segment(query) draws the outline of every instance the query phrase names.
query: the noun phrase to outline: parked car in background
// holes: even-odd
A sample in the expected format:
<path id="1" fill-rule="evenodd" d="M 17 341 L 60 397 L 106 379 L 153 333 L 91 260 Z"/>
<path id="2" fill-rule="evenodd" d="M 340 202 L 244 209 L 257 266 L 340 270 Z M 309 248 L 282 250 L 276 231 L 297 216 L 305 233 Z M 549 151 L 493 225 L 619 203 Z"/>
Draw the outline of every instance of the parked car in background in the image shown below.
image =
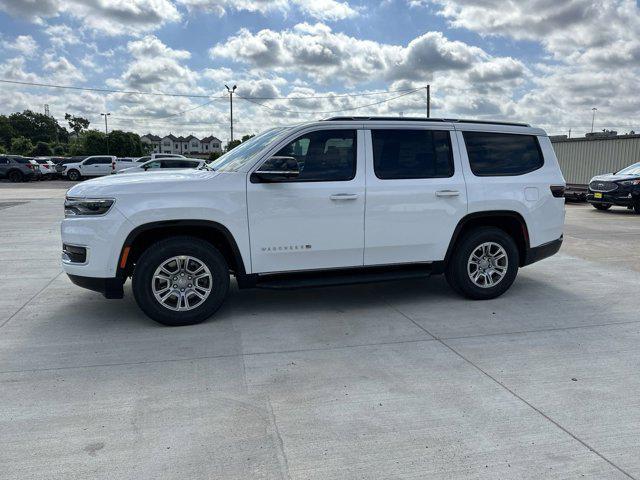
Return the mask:
<path id="1" fill-rule="evenodd" d="M 62 175 L 70 180 L 75 181 L 79 180 L 83 177 L 95 177 L 109 175 L 112 173 L 116 160 L 116 156 L 98 155 L 87 157 L 83 160 L 77 163 L 68 163 L 63 166 Z"/>
<path id="2" fill-rule="evenodd" d="M 153 154 L 145 156 L 140 157 L 134 160 L 137 162 L 146 162 L 150 160 L 154 160 L 160 158 L 188 158 L 183 155 L 179 154 L 156 153 L 153 153 Z"/>
<path id="3" fill-rule="evenodd" d="M 137 161 L 135 166 L 122 169 L 118 171 L 114 171 L 114 173 L 124 174 L 125 173 L 136 173 L 145 172 L 150 170 L 154 171 L 160 169 L 164 170 L 173 169 L 189 169 L 198 168 L 205 164 L 205 160 L 182 158 L 161 158 L 154 160 L 150 160 L 141 164 Z"/>
<path id="4" fill-rule="evenodd" d="M 39 164 L 40 170 L 43 176 L 43 179 L 53 179 L 57 174 L 56 170 L 56 166 L 52 160 L 48 157 L 35 157 L 33 160 Z"/>
<path id="5" fill-rule="evenodd" d="M 589 184 L 587 197 L 587 201 L 595 208 L 599 210 L 607 210 L 613 206 L 622 206 L 630 209 L 634 209 L 635 213 L 640 214 L 640 161 L 617 172 L 604 175 L 600 175 L 592 178 Z"/>
<path id="6" fill-rule="evenodd" d="M 63 158 L 56 162 L 56 169 L 57 173 L 61 174 L 64 170 L 64 166 L 68 164 L 74 163 L 78 163 L 82 161 L 88 157 L 89 156 L 72 156 L 74 157 L 69 157 Z"/>
<path id="7" fill-rule="evenodd" d="M 5 178 L 14 183 L 18 182 L 27 181 L 35 178 L 41 174 L 39 172 L 29 160 L 22 157 L 9 155 L 0 155 L 0 178 Z"/>
<path id="8" fill-rule="evenodd" d="M 442 272 L 453 289 L 469 299 L 492 299 L 508 291 L 520 268 L 555 254 L 562 245 L 565 210 L 564 180 L 548 136 L 543 130 L 523 124 L 480 121 L 355 117 L 342 117 L 269 130 L 248 140 L 202 169 L 163 171 L 137 175 L 115 175 L 71 187 L 65 200 L 65 218 L 61 226 L 63 268 L 75 285 L 102 292 L 108 298 L 123 298 L 125 279 L 132 277 L 132 294 L 142 310 L 156 321 L 170 325 L 187 325 L 204 321 L 222 305 L 233 274 L 239 287 L 290 288 L 427 277 Z"/>

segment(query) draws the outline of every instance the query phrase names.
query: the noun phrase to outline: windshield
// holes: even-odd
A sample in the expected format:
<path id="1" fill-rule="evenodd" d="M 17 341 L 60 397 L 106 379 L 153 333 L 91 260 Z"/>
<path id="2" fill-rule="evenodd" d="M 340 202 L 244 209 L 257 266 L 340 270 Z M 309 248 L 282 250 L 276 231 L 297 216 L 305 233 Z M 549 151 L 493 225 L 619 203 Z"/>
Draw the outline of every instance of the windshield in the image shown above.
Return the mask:
<path id="1" fill-rule="evenodd" d="M 617 173 L 617 174 L 626 175 L 640 175 L 640 162 L 636 163 L 623 169 L 618 172 Z"/>
<path id="2" fill-rule="evenodd" d="M 224 171 L 236 171 L 244 165 L 258 152 L 262 150 L 279 136 L 278 135 L 291 127 L 281 127 L 268 130 L 242 143 L 214 161 L 207 163 L 206 166 L 215 170 Z"/>

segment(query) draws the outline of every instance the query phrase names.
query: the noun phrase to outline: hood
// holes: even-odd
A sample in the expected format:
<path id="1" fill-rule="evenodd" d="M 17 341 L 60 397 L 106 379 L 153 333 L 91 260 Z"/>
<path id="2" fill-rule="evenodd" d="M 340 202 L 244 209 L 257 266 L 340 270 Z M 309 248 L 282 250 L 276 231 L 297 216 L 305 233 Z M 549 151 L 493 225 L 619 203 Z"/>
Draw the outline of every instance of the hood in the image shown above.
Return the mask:
<path id="1" fill-rule="evenodd" d="M 115 174 L 84 181 L 74 186 L 66 192 L 69 197 L 97 197 L 114 196 L 121 193 L 128 194 L 138 192 L 142 193 L 174 190 L 181 185 L 209 180 L 219 175 L 219 172 L 205 170 L 186 169 L 182 170 L 174 170 L 162 172 L 134 172 L 124 175 Z"/>
<path id="2" fill-rule="evenodd" d="M 602 181 L 613 182 L 632 179 L 640 178 L 640 175 L 635 175 L 617 174 L 609 173 L 611 174 L 600 175 L 596 176 L 591 179 L 591 182 L 596 181 Z"/>

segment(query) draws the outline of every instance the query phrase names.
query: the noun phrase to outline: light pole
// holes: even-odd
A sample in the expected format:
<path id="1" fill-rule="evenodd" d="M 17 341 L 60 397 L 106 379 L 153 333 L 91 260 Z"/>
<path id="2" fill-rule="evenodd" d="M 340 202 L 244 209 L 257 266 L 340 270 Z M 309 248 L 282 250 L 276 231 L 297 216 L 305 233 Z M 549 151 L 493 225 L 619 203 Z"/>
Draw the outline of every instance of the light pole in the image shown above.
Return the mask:
<path id="1" fill-rule="evenodd" d="M 107 118 L 110 114 L 110 112 L 106 112 L 108 113 L 101 113 L 101 116 L 104 116 L 105 124 L 105 132 L 107 156 L 109 154 L 109 150 L 108 131 Z"/>
<path id="2" fill-rule="evenodd" d="M 427 118 L 430 118 L 431 105 L 431 92 L 430 85 L 427 85 L 426 89 L 427 91 Z"/>
<path id="3" fill-rule="evenodd" d="M 594 126 L 595 116 L 598 108 L 594 107 L 592 109 L 593 114 L 592 112 L 591 134 L 592 132 L 593 134 Z"/>
<path id="4" fill-rule="evenodd" d="M 233 142 L 233 94 L 238 86 L 235 85 L 231 88 L 225 84 L 225 86 L 230 96 L 230 141 Z"/>

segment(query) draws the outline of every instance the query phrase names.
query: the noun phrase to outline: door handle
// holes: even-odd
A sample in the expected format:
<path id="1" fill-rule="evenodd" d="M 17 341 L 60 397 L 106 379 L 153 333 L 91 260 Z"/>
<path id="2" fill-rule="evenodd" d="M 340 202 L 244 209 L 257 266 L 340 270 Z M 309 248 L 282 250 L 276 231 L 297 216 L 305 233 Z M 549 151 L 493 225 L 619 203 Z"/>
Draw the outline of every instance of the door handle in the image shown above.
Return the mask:
<path id="1" fill-rule="evenodd" d="M 436 197 L 452 197 L 459 196 L 461 193 L 457 190 L 440 190 L 435 192 Z"/>
<path id="2" fill-rule="evenodd" d="M 330 199 L 333 200 L 354 200 L 358 198 L 358 194 L 338 193 L 340 194 L 334 194 L 330 195 Z"/>

